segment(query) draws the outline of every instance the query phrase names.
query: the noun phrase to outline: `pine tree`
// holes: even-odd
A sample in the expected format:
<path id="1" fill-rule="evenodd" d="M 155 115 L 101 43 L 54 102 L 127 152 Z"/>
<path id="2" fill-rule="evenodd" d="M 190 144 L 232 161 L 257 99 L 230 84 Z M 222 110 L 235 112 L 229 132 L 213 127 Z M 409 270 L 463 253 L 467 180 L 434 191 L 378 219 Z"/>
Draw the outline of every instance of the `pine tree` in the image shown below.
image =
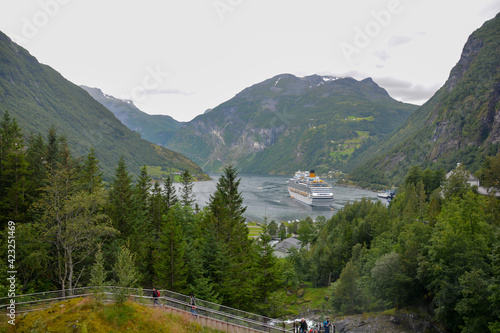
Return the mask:
<path id="1" fill-rule="evenodd" d="M 28 185 L 28 165 L 21 131 L 15 119 L 11 120 L 9 114 L 6 112 L 0 124 L 0 219 L 2 223 L 11 220 L 22 223 L 25 219 L 25 214 L 29 203 L 25 195 Z"/>
<path id="2" fill-rule="evenodd" d="M 133 197 L 132 195 L 133 203 L 133 234 L 139 235 L 143 235 L 149 238 L 151 235 L 150 219 L 149 210 L 151 195 L 150 196 L 151 184 L 151 178 L 147 172 L 147 167 L 143 166 L 140 170 L 140 173 L 134 186 L 133 187 Z"/>
<path id="3" fill-rule="evenodd" d="M 45 181 L 47 177 L 46 157 L 45 153 L 47 149 L 43 136 L 41 134 L 35 135 L 31 134 L 27 141 L 27 149 L 26 154 L 28 165 L 28 172 L 30 176 L 30 181 L 28 184 L 27 195 L 32 203 L 40 199 L 40 189 L 46 185 Z"/>
<path id="4" fill-rule="evenodd" d="M 46 166 L 48 170 L 52 170 L 56 168 L 58 161 L 59 163 L 60 151 L 60 144 L 61 138 L 57 136 L 57 132 L 54 126 L 51 126 L 48 133 L 48 137 L 45 155 Z"/>
<path id="5" fill-rule="evenodd" d="M 162 219 L 163 214 L 166 212 L 165 201 L 163 197 L 162 190 L 160 185 L 158 181 L 155 181 L 153 187 L 151 195 L 150 206 L 149 208 L 151 220 L 152 236 L 154 241 L 158 241 L 161 229 Z"/>
<path id="6" fill-rule="evenodd" d="M 91 194 L 102 189 L 103 187 L 102 182 L 103 178 L 103 174 L 99 167 L 99 161 L 95 155 L 94 148 L 91 148 L 89 153 L 84 160 L 83 163 L 80 181 L 83 190 Z"/>
<path id="7" fill-rule="evenodd" d="M 159 278 L 159 282 L 165 287 L 170 290 L 181 292 L 186 288 L 187 268 L 185 263 L 186 243 L 182 227 L 178 218 L 175 213 L 175 208 L 168 211 L 163 220 L 162 231 L 160 237 L 158 256 L 155 267 Z"/>
<path id="8" fill-rule="evenodd" d="M 154 232 L 152 226 L 150 211 L 150 206 L 152 198 L 150 193 L 151 187 L 151 178 L 147 172 L 147 167 L 143 166 L 140 170 L 140 173 L 133 188 L 133 219 L 131 224 L 132 228 L 130 239 L 131 243 L 130 249 L 137 254 L 138 263 L 137 265 L 142 275 L 141 285 L 152 287 L 155 276 L 152 266 L 154 264 L 151 259 L 151 255 L 152 251 L 151 242 Z"/>
<path id="9" fill-rule="evenodd" d="M 212 213 L 217 220 L 218 237 L 227 243 L 237 248 L 245 248 L 248 242 L 248 230 L 245 224 L 245 219 L 243 215 L 247 208 L 243 206 L 243 197 L 238 188 L 241 179 L 237 179 L 237 173 L 235 167 L 229 166 L 224 169 L 224 174 L 220 177 L 216 187 L 216 191 L 210 198 L 208 205 Z"/>
<path id="10" fill-rule="evenodd" d="M 221 287 L 219 291 L 222 299 L 229 305 L 234 307 L 250 309 L 252 307 L 255 290 L 254 280 L 256 276 L 255 261 L 256 254 L 248 235 L 248 229 L 245 224 L 245 219 L 243 215 L 246 209 L 243 205 L 243 198 L 238 189 L 240 181 L 237 177 L 237 173 L 234 167 L 229 166 L 224 169 L 224 174 L 220 177 L 214 194 L 210 196 L 208 207 L 212 217 L 206 221 L 210 222 L 209 228 L 215 232 L 215 236 L 224 257 L 229 258 L 229 264 L 222 268 L 222 280 Z"/>
<path id="11" fill-rule="evenodd" d="M 166 205 L 167 210 L 178 202 L 178 199 L 176 194 L 176 190 L 170 177 L 167 177 L 165 180 L 163 194 L 164 201 Z"/>
<path id="12" fill-rule="evenodd" d="M 188 207 L 192 207 L 193 203 L 195 202 L 193 192 L 193 188 L 194 184 L 193 183 L 192 176 L 187 169 L 181 174 L 180 179 L 181 185 L 182 185 L 180 190 L 181 194 L 181 202 L 183 206 Z"/>
<path id="13" fill-rule="evenodd" d="M 121 232 L 121 237 L 125 239 L 129 237 L 132 231 L 131 225 L 133 218 L 133 194 L 131 177 L 127 170 L 123 156 L 119 160 L 111 186 L 109 205 L 109 212 L 108 214 L 112 220 L 114 227 Z"/>

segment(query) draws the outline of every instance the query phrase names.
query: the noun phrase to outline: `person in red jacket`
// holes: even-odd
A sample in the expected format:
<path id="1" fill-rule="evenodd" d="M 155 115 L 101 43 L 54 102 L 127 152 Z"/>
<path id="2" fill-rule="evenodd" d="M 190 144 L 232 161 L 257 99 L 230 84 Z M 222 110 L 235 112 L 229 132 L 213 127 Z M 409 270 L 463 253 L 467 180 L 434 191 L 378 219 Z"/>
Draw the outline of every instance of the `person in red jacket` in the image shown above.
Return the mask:
<path id="1" fill-rule="evenodd" d="M 153 288 L 153 306 L 158 305 L 159 305 L 158 300 L 159 295 L 160 297 L 160 292 L 155 288 Z"/>

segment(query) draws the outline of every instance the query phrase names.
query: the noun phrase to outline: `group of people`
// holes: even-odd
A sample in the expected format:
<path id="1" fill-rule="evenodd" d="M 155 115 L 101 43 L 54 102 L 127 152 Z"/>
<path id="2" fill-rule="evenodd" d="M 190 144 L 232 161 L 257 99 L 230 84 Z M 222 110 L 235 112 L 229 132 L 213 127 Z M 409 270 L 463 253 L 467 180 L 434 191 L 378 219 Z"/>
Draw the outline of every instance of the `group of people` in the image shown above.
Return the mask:
<path id="1" fill-rule="evenodd" d="M 191 312 L 194 316 L 198 317 L 198 315 L 196 312 L 196 299 L 193 293 L 191 293 L 190 296 L 189 306 L 191 307 Z M 158 299 L 160 296 L 160 291 L 155 288 L 153 288 L 152 297 L 153 295 L 153 306 L 160 305 L 158 301 Z"/>
<path id="2" fill-rule="evenodd" d="M 299 333 L 336 333 L 335 326 L 333 326 L 333 331 L 331 332 L 332 327 L 332 323 L 330 322 L 330 318 L 327 318 L 323 323 L 322 327 L 318 324 L 314 325 L 309 330 L 307 322 L 303 317 L 299 326 Z M 191 293 L 190 296 L 189 306 L 191 307 L 191 313 L 198 318 L 198 314 L 196 312 L 196 299 L 193 293 Z M 158 299 L 160 296 L 160 292 L 155 288 L 153 288 L 152 297 L 153 295 L 153 306 L 160 305 Z"/>
<path id="3" fill-rule="evenodd" d="M 322 328 L 319 323 L 313 326 L 309 329 L 308 326 L 307 321 L 303 318 L 300 323 L 299 329 L 299 333 L 318 333 L 322 332 L 326 333 L 330 333 L 332 328 L 332 324 L 329 318 L 326 319 L 323 323 Z M 335 333 L 335 326 L 333 326 L 333 329 L 332 333 Z"/>

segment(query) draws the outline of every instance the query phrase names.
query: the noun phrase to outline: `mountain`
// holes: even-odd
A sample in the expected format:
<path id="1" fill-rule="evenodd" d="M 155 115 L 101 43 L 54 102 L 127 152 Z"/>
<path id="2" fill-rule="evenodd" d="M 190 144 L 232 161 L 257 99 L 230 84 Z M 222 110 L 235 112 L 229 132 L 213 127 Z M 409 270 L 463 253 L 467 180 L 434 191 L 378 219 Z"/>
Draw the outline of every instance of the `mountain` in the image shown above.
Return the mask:
<path id="1" fill-rule="evenodd" d="M 245 89 L 229 100 L 183 125 L 166 144 L 168 148 L 181 152 L 195 161 L 205 170 L 219 171 L 224 164 L 236 164 L 241 171 L 247 173 L 290 173 L 300 169 L 314 168 L 320 171 L 347 167 L 351 158 L 400 126 L 417 107 L 393 99 L 370 78 L 360 81 L 350 78 L 342 78 L 314 75 L 300 78 L 290 74 L 281 74 Z"/>
<path id="2" fill-rule="evenodd" d="M 369 161 L 360 164 L 350 175 L 351 179 L 363 183 L 371 183 L 375 181 L 381 184 L 388 185 L 401 182 L 411 166 L 417 165 L 424 169 L 436 170 L 442 168 L 447 172 L 459 163 L 463 163 L 472 173 L 481 166 L 486 156 L 494 155 L 499 151 L 500 133 L 500 13 L 495 18 L 487 22 L 470 36 L 464 47 L 460 59 L 451 71 L 448 79 L 442 88 L 438 90 L 432 98 L 411 115 L 402 127 L 378 146 L 364 152 L 361 157 Z"/>
<path id="3" fill-rule="evenodd" d="M 177 121 L 171 117 L 166 115 L 150 115 L 140 110 L 134 105 L 132 101 L 119 99 L 103 93 L 100 89 L 83 86 L 79 86 L 89 93 L 93 98 L 104 106 L 109 110 L 125 125 L 130 129 L 140 134 L 143 139 L 162 146 L 169 140 L 182 125 L 183 123 Z"/>
<path id="4" fill-rule="evenodd" d="M 184 156 L 141 139 L 139 134 L 132 131 L 124 125 L 107 109 L 95 100 L 84 90 L 65 79 L 51 67 L 41 64 L 23 48 L 12 42 L 10 38 L 0 31 L 0 115 L 7 111 L 17 120 L 27 137 L 31 133 L 47 135 L 50 126 L 55 126 L 58 134 L 65 136 L 74 156 L 86 155 L 93 146 L 107 180 L 113 175 L 120 156 L 125 158 L 129 171 L 133 174 L 138 174 L 140 166 L 146 165 L 159 172 L 173 172 L 187 169 L 198 179 L 208 178 L 196 164 Z"/>

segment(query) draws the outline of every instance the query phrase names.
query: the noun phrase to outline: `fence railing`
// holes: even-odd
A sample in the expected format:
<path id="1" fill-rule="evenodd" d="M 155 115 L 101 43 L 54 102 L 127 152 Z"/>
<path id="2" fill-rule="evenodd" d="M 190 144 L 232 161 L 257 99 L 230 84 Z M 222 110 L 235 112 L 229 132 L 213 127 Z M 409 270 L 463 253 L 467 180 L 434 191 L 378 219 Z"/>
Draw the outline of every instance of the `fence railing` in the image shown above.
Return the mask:
<path id="1" fill-rule="evenodd" d="M 223 322 L 263 332 L 274 333 L 286 333 L 295 331 L 294 323 L 290 323 L 251 313 L 214 303 L 199 299 L 196 299 L 196 310 L 197 315 L 217 320 Z M 94 287 L 84 287 L 71 290 L 61 290 L 22 295 L 17 295 L 13 297 L 0 298 L 0 311 L 8 313 L 8 307 L 12 299 L 15 301 L 15 310 L 17 314 L 42 310 L 51 307 L 56 303 L 65 300 L 80 297 L 85 297 L 93 295 Z M 189 296 L 166 290 L 159 290 L 161 295 L 158 299 L 158 306 L 174 308 L 185 311 L 191 311 L 190 298 Z M 129 294 L 130 299 L 136 302 L 152 306 L 153 304 L 152 289 L 148 289 L 128 288 L 127 294 Z M 102 287 L 102 292 L 104 297 L 104 301 L 113 301 L 113 296 L 119 287 L 111 286 Z"/>

